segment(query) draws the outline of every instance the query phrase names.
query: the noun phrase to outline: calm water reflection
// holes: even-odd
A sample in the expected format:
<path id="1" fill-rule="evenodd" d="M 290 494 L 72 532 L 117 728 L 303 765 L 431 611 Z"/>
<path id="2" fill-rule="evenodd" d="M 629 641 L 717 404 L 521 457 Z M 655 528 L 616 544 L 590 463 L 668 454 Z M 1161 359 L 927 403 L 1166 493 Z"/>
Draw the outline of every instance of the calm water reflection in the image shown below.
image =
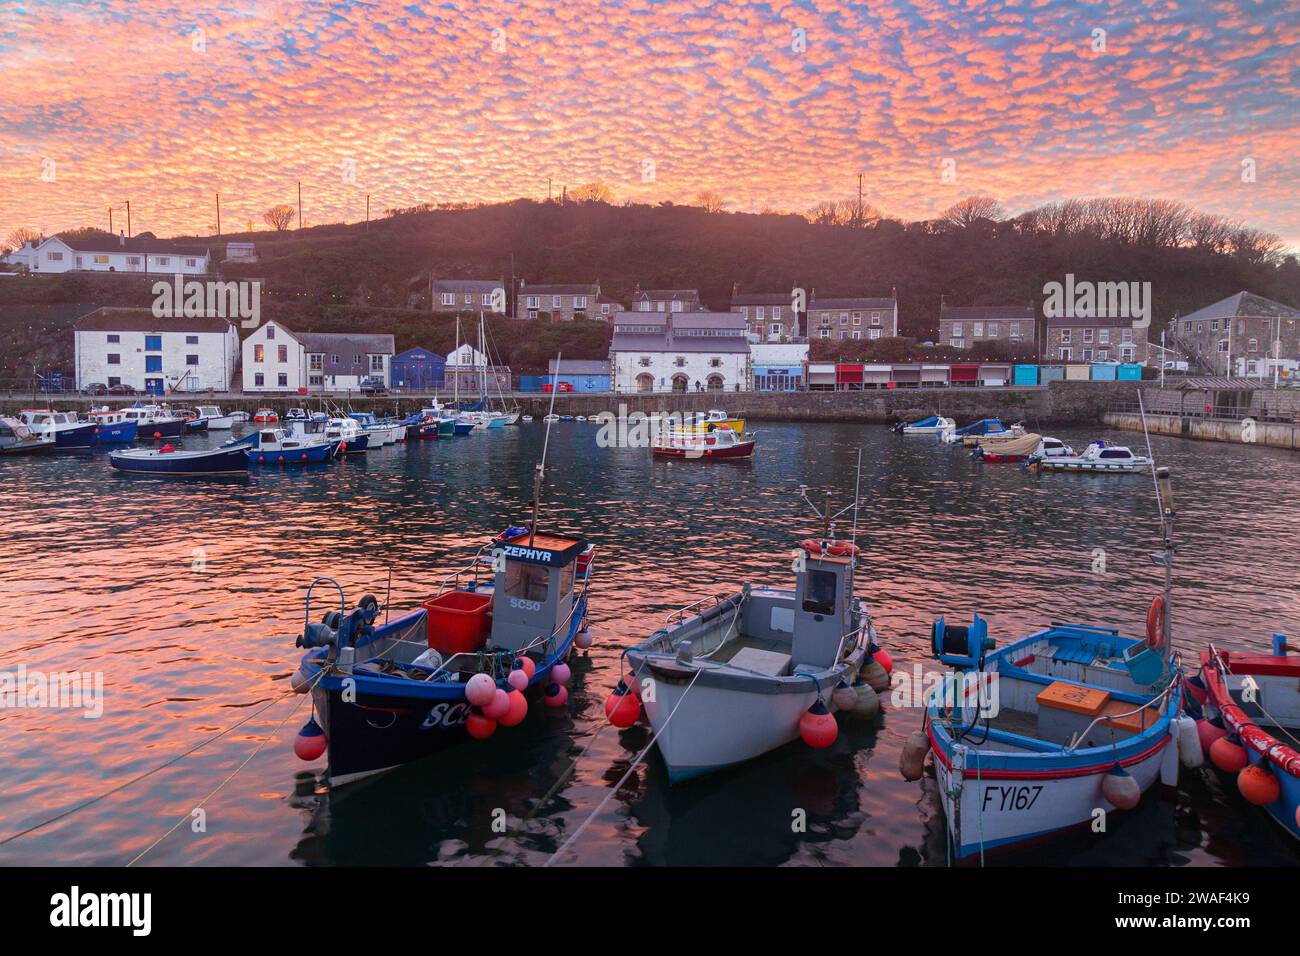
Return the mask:
<path id="1" fill-rule="evenodd" d="M 0 711 L 0 839 L 153 767 L 246 717 L 249 722 L 209 747 L 63 821 L 0 848 L 0 863 L 123 863 L 151 844 L 269 737 L 266 747 L 207 806 L 207 833 L 180 826 L 144 859 L 155 864 L 541 863 L 590 815 L 647 740 L 644 730 L 601 730 L 601 702 L 617 675 L 617 651 L 656 627 L 671 609 L 742 582 L 787 584 L 792 541 L 816 530 L 793 492 L 800 483 L 850 496 L 857 448 L 864 448 L 864 566 L 858 582 L 900 667 L 923 661 L 932 617 L 984 612 L 1002 640 L 1051 619 L 1102 620 L 1136 631 L 1159 580 L 1146 555 L 1157 546 L 1149 477 L 1028 476 L 1017 467 L 980 465 L 927 439 L 900 439 L 877 427 L 760 425 L 760 450 L 752 464 L 653 463 L 645 451 L 597 449 L 594 425 L 563 423 L 552 432 L 547 524 L 583 531 L 600 546 L 591 615 L 604 633 L 588 656 L 577 661 L 571 707 L 561 716 L 534 711 L 522 728 L 328 798 L 319 785 L 320 766 L 302 764 L 291 754 L 292 735 L 308 714 L 302 697 L 284 698 L 306 582 L 319 573 L 339 577 L 353 601 L 367 591 L 383 595 L 391 567 L 393 607 L 417 604 L 494 531 L 524 515 L 543 426 L 539 423 L 451 442 L 423 442 L 304 472 L 263 471 L 246 480 L 172 482 L 115 475 L 102 455 L 0 460 L 0 577 L 5 583 L 4 668 L 101 671 L 107 700 L 102 719 L 56 710 Z M 845 725 L 835 746 L 817 754 L 797 744 L 735 772 L 673 790 L 655 757 L 639 768 L 576 842 L 570 860 L 590 864 L 944 864 L 947 848 L 931 780 L 908 785 L 896 773 L 900 741 L 919 724 L 919 712 L 894 708 L 875 726 Z M 1272 630 L 1300 633 L 1296 456 L 1271 450 L 1155 439 L 1156 456 L 1175 470 L 1179 507 L 1177 642 L 1192 654 L 1211 638 L 1231 647 L 1264 647 Z M 1211 773 L 1187 774 L 1176 801 L 1148 800 L 1101 841 L 1086 835 L 1008 861 L 1161 864 L 1296 864 L 1300 854 Z M 496 808 L 527 823 L 506 842 L 491 826 Z M 574 772 L 543 807 L 537 803 L 585 748 Z M 807 810 L 807 833 L 792 833 L 791 809 Z M 1098 548 L 1105 551 L 1106 573 L 1092 572 Z M 1095 435 L 1069 431 L 1059 437 L 1082 443 Z M 1140 435 L 1105 435 L 1136 445 Z"/>

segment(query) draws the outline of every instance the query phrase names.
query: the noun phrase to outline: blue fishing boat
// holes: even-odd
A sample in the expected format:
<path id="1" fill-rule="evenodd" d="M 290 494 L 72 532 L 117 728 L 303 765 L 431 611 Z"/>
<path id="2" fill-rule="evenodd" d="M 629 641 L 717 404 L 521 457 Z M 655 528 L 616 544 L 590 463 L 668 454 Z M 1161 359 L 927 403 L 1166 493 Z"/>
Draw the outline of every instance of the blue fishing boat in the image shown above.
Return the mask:
<path id="1" fill-rule="evenodd" d="M 137 433 L 137 422 L 127 417 L 122 410 L 112 410 L 103 408 L 89 412 L 88 418 L 96 425 L 94 440 L 97 445 L 116 444 L 130 444 L 135 441 Z"/>
<path id="2" fill-rule="evenodd" d="M 1199 766 L 1201 759 L 1195 723 L 1181 712 L 1184 690 L 1179 656 L 1171 651 L 1169 609 L 1172 504 L 1167 468 L 1159 478 L 1165 550 L 1154 556 L 1165 568 L 1165 595 L 1154 599 L 1144 637 L 1123 637 L 1116 628 L 1087 624 L 1053 624 L 996 650 L 984 619 L 975 614 L 969 625 L 957 626 L 939 618 L 932 631 L 932 652 L 953 670 L 927 695 L 923 729 L 910 735 L 899 765 L 906 779 L 920 779 L 927 751 L 931 753 L 953 856 L 960 859 L 1095 824 L 1117 809 L 1132 809 L 1157 782 L 1176 787 L 1180 764 Z"/>
<path id="3" fill-rule="evenodd" d="M 245 449 L 222 447 L 215 449 L 187 451 L 177 450 L 170 443 L 156 449 L 130 448 L 109 453 L 110 465 L 120 470 L 133 473 L 169 476 L 221 475 L 247 473 L 248 462 Z"/>
<path id="4" fill-rule="evenodd" d="M 960 443 L 968 445 L 975 445 L 982 439 L 1019 437 L 1024 434 L 1024 428 L 1019 424 L 1007 426 L 998 418 L 985 418 L 960 428 L 945 429 L 940 433 L 943 440 L 948 443 Z"/>
<path id="5" fill-rule="evenodd" d="M 263 427 L 249 436 L 254 440 L 245 447 L 248 465 L 289 465 L 316 464 L 332 460 L 337 454 L 339 442 L 320 435 L 290 435 L 281 429 Z"/>

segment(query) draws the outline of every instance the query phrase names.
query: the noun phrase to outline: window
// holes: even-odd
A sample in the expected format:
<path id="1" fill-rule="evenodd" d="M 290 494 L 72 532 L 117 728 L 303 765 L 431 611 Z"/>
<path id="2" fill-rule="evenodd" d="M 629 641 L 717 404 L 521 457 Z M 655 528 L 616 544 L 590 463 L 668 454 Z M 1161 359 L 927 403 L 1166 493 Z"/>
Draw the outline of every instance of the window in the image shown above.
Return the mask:
<path id="1" fill-rule="evenodd" d="M 363 356 L 359 355 L 354 355 L 353 361 L 353 365 L 359 366 L 363 364 Z"/>
<path id="2" fill-rule="evenodd" d="M 266 329 L 266 336 L 267 340 L 274 340 L 276 336 L 275 335 L 276 329 L 274 325 L 267 324 Z"/>
<path id="3" fill-rule="evenodd" d="M 641 356 L 638 361 L 638 364 L 642 367 L 649 367 L 652 363 L 652 359 L 648 356 Z"/>
<path id="4" fill-rule="evenodd" d="M 849 334 L 847 330 L 840 330 L 839 335 L 840 340 L 847 340 Z"/>
<path id="5" fill-rule="evenodd" d="M 145 357 L 145 371 L 148 373 L 157 373 L 162 371 L 162 361 L 161 356 L 154 356 L 150 355 Z"/>
<path id="6" fill-rule="evenodd" d="M 463 296 L 463 304 L 467 306 L 472 306 L 472 293 L 465 293 Z"/>
<path id="7" fill-rule="evenodd" d="M 528 601 L 544 602 L 548 596 L 549 572 L 546 567 L 511 561 L 506 564 L 505 589 L 507 596 Z"/>
<path id="8" fill-rule="evenodd" d="M 1228 339 L 1219 339 L 1217 345 L 1217 352 L 1224 353 L 1228 352 Z"/>
<path id="9" fill-rule="evenodd" d="M 1009 337 L 1014 340 L 1021 338 L 1021 322 L 1009 322 Z"/>
<path id="10" fill-rule="evenodd" d="M 127 264 L 134 266 L 138 266 L 140 263 L 140 257 L 136 256 L 127 256 Z"/>
<path id="11" fill-rule="evenodd" d="M 1133 331 L 1131 328 L 1127 328 L 1122 331 L 1122 336 L 1121 341 L 1126 344 L 1134 342 Z"/>
<path id="12" fill-rule="evenodd" d="M 684 312 L 684 303 L 680 301 L 673 301 L 671 305 L 671 311 L 676 312 Z"/>
<path id="13" fill-rule="evenodd" d="M 827 615 L 834 614 L 835 608 L 837 575 L 832 571 L 812 569 L 805 572 L 804 598 L 801 608 L 806 612 Z"/>
<path id="14" fill-rule="evenodd" d="M 186 354 L 186 366 L 193 366 L 197 367 L 199 364 L 199 356 L 196 354 Z"/>
<path id="15" fill-rule="evenodd" d="M 872 312 L 871 319 L 871 324 L 878 327 L 881 323 L 881 313 L 877 311 Z"/>
<path id="16" fill-rule="evenodd" d="M 288 350 L 286 344 L 280 344 L 277 348 L 277 362 L 280 364 L 284 364 L 288 362 Z"/>
<path id="17" fill-rule="evenodd" d="M 1218 331 L 1218 320 L 1211 320 L 1211 332 Z"/>
<path id="18" fill-rule="evenodd" d="M 95 255 L 93 258 L 93 262 L 97 264 L 107 265 L 109 262 L 109 257 L 106 255 Z M 50 257 L 62 260 L 62 253 L 52 253 Z"/>
<path id="19" fill-rule="evenodd" d="M 770 315 L 772 319 L 781 319 L 781 306 L 772 306 L 771 309 Z"/>
<path id="20" fill-rule="evenodd" d="M 187 335 L 185 340 L 185 344 L 190 345 L 197 345 L 199 340 L 197 335 Z"/>
<path id="21" fill-rule="evenodd" d="M 1071 343 L 1071 329 L 1062 329 L 1060 332 L 1060 344 L 1067 345 Z"/>
<path id="22" fill-rule="evenodd" d="M 1083 361 L 1088 362 L 1092 361 L 1093 357 L 1093 350 L 1089 348 L 1082 349 L 1082 357 Z"/>
<path id="23" fill-rule="evenodd" d="M 1058 348 L 1058 357 L 1060 360 L 1069 361 L 1072 359 L 1072 349 L 1067 347 Z"/>
<path id="24" fill-rule="evenodd" d="M 331 366 L 336 367 L 340 364 L 340 358 L 338 354 L 331 354 Z"/>
<path id="25" fill-rule="evenodd" d="M 107 364 L 114 365 L 121 365 L 120 354 L 116 353 L 110 353 L 106 356 Z"/>
<path id="26" fill-rule="evenodd" d="M 260 387 L 264 386 L 264 374 L 260 372 L 254 374 L 254 385 Z"/>
<path id="27" fill-rule="evenodd" d="M 279 387 L 287 387 L 288 384 L 287 373 L 278 373 L 277 379 L 277 383 Z"/>
<path id="28" fill-rule="evenodd" d="M 1109 360 L 1109 349 L 1100 349 L 1098 355 L 1099 360 L 1104 362 Z"/>
<path id="29" fill-rule="evenodd" d="M 1107 345 L 1110 341 L 1110 329 L 1100 329 L 1098 332 L 1098 343 L 1102 345 Z"/>
<path id="30" fill-rule="evenodd" d="M 255 343 L 253 353 L 253 361 L 256 363 L 264 363 L 264 345 Z"/>
<path id="31" fill-rule="evenodd" d="M 187 267 L 197 267 L 197 258 L 188 258 L 184 261 Z"/>
<path id="32" fill-rule="evenodd" d="M 309 369 L 312 371 L 321 371 L 323 368 L 323 360 L 324 356 L 321 354 L 313 354 L 309 356 Z"/>
<path id="33" fill-rule="evenodd" d="M 370 368 L 371 372 L 375 372 L 382 373 L 384 369 L 384 356 L 381 354 L 375 354 L 370 356 Z"/>
<path id="34" fill-rule="evenodd" d="M 114 387 L 120 385 L 121 381 L 120 377 L 116 377 L 110 376 L 107 380 L 108 387 Z"/>
<path id="35" fill-rule="evenodd" d="M 1248 351 L 1253 353 L 1258 351 L 1258 341 L 1255 337 L 1248 340 Z"/>
<path id="36" fill-rule="evenodd" d="M 684 356 L 677 356 L 674 360 L 674 367 L 684 367 L 686 364 L 686 360 Z"/>
<path id="37" fill-rule="evenodd" d="M 964 340 L 960 338 L 951 338 L 950 341 L 950 346 L 954 348 L 960 349 L 964 348 Z"/>
<path id="38" fill-rule="evenodd" d="M 483 306 L 492 306 L 492 293 L 483 293 L 481 297 Z"/>
<path id="39" fill-rule="evenodd" d="M 861 313 L 853 313 L 852 321 L 853 325 L 857 326 L 861 324 Z"/>
<path id="40" fill-rule="evenodd" d="M 50 251 L 47 254 L 48 261 L 63 261 L 63 253 L 61 252 Z M 96 261 L 98 261 L 102 258 L 106 262 L 108 257 L 96 257 Z"/>
<path id="41" fill-rule="evenodd" d="M 820 331 L 820 337 L 825 339 L 830 337 L 830 330 L 826 328 L 822 328 Z"/>
<path id="42" fill-rule="evenodd" d="M 869 339 L 879 339 L 882 334 L 882 330 L 878 328 L 873 328 L 868 330 L 869 332 Z"/>
<path id="43" fill-rule="evenodd" d="M 1120 359 L 1124 362 L 1132 362 L 1135 357 L 1135 349 L 1130 346 L 1120 348 Z"/>
<path id="44" fill-rule="evenodd" d="M 162 339 L 161 335 L 145 335 L 145 351 L 161 351 L 162 347 Z"/>
<path id="45" fill-rule="evenodd" d="M 443 292 L 441 295 L 441 304 L 447 306 L 455 306 L 455 294 L 450 292 Z"/>
<path id="46" fill-rule="evenodd" d="M 552 306 L 554 309 L 558 309 L 562 307 L 562 296 L 558 295 L 552 295 Z"/>
<path id="47" fill-rule="evenodd" d="M 710 358 L 710 367 L 719 368 L 722 366 L 722 359 L 717 357 Z"/>
<path id="48" fill-rule="evenodd" d="M 120 343 L 120 334 L 107 334 L 107 343 L 113 344 Z"/>
<path id="49" fill-rule="evenodd" d="M 535 295 L 526 297 L 526 304 L 528 309 L 538 309 L 540 306 L 540 297 Z M 529 316 L 535 319 L 535 314 Z"/>
<path id="50" fill-rule="evenodd" d="M 573 302 L 575 309 L 585 309 L 587 306 L 587 296 L 575 296 Z"/>
<path id="51" fill-rule="evenodd" d="M 861 338 L 861 333 L 859 329 L 854 329 L 851 334 L 851 339 L 857 340 Z"/>
<path id="52" fill-rule="evenodd" d="M 976 339 L 984 336 L 984 322 L 973 322 L 973 335 Z"/>
<path id="53" fill-rule="evenodd" d="M 848 312 L 841 312 L 839 317 L 840 325 L 844 326 L 848 324 L 849 316 Z"/>
<path id="54" fill-rule="evenodd" d="M 166 256 L 157 257 L 157 264 L 160 266 L 168 266 L 170 262 L 170 258 Z"/>
<path id="55" fill-rule="evenodd" d="M 989 337 L 998 337 L 998 322 L 989 322 L 987 326 L 987 333 Z"/>
<path id="56" fill-rule="evenodd" d="M 1094 329 L 1084 329 L 1082 333 L 1082 341 L 1086 344 L 1091 344 L 1094 340 Z"/>
<path id="57" fill-rule="evenodd" d="M 963 333 L 963 326 L 961 322 L 953 322 L 951 334 L 954 337 L 960 338 Z"/>

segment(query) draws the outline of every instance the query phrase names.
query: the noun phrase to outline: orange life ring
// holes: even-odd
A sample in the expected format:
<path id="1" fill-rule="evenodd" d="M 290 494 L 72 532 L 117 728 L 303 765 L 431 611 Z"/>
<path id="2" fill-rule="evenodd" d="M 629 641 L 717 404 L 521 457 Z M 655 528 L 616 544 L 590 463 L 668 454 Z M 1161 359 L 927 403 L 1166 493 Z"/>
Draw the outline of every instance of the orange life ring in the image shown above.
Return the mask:
<path id="1" fill-rule="evenodd" d="M 829 554 L 840 556 L 848 555 L 857 556 L 859 552 L 857 546 L 851 543 L 842 541 L 838 541 L 831 544 L 827 549 Z"/>
<path id="2" fill-rule="evenodd" d="M 1160 650 L 1164 645 L 1165 601 L 1163 597 L 1157 596 L 1153 600 L 1148 610 L 1146 624 L 1147 643 L 1152 650 Z"/>
<path id="3" fill-rule="evenodd" d="M 801 546 L 804 550 L 814 554 L 820 554 L 822 550 L 822 542 L 817 539 L 805 539 L 801 542 Z"/>

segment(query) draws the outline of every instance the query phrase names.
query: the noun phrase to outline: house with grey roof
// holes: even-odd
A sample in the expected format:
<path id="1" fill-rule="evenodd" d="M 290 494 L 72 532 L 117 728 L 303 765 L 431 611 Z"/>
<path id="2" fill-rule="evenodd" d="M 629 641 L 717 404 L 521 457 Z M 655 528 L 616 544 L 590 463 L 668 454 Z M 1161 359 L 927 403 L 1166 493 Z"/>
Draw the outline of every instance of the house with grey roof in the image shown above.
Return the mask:
<path id="1" fill-rule="evenodd" d="M 703 309 L 697 289 L 657 289 L 643 290 L 638 287 L 632 298 L 631 310 L 645 312 L 696 312 Z"/>
<path id="2" fill-rule="evenodd" d="M 968 349 L 978 344 L 991 342 L 1013 349 L 1036 352 L 1036 311 L 1033 305 L 1010 305 L 950 307 L 941 301 L 939 325 L 939 343 L 953 348 Z"/>
<path id="3" fill-rule="evenodd" d="M 1113 362 L 1145 364 L 1149 356 L 1147 328 L 1135 325 L 1131 318 L 1117 316 L 1060 315 L 1045 317 L 1044 360 L 1068 362 Z"/>
<path id="4" fill-rule="evenodd" d="M 506 289 L 503 279 L 481 280 L 430 278 L 430 293 L 431 311 L 450 313 L 465 312 L 506 313 Z"/>
<path id="5" fill-rule="evenodd" d="M 122 385 L 153 394 L 201 391 L 227 392 L 233 383 L 240 356 L 238 325 L 218 316 L 156 316 L 151 308 L 103 307 L 79 318 L 74 325 L 74 357 L 77 388 L 100 384 L 109 388 Z"/>
<path id="6" fill-rule="evenodd" d="M 556 322 L 579 321 L 598 318 L 601 297 L 599 282 L 571 284 L 529 284 L 521 280 L 516 297 L 516 319 L 541 320 Z"/>
<path id="7" fill-rule="evenodd" d="M 682 392 L 699 390 L 732 391 L 745 389 L 749 380 L 750 349 L 745 316 L 729 312 L 652 312 L 633 309 L 616 315 L 610 349 L 610 365 L 613 388 L 615 392 Z"/>
<path id="8" fill-rule="evenodd" d="M 875 339 L 898 336 L 898 314 L 896 297 L 882 298 L 867 297 L 831 298 L 817 298 L 815 292 L 808 306 L 806 334 L 810 340 L 815 338 L 847 340 L 852 339 Z"/>
<path id="9" fill-rule="evenodd" d="M 258 327 L 242 343 L 243 367 L 243 391 L 250 392 L 312 393 L 326 391 L 347 391 L 359 389 L 363 380 L 371 377 L 381 379 L 386 388 L 391 384 L 391 364 L 394 354 L 394 337 L 390 334 L 294 332 L 279 322 L 271 320 Z"/>
<path id="10" fill-rule="evenodd" d="M 1229 374 L 1265 378 L 1271 377 L 1276 364 L 1300 359 L 1300 309 L 1246 291 L 1242 291 L 1186 315 L 1171 319 L 1170 328 L 1175 344 L 1216 374 Z"/>
<path id="11" fill-rule="evenodd" d="M 77 238 L 55 236 L 26 242 L 21 248 L 5 256 L 3 260 L 6 264 L 15 265 L 34 274 L 56 274 L 74 271 L 135 273 L 171 275 L 205 275 L 212 271 L 212 260 L 208 249 L 201 245 L 184 244 L 157 238 L 148 233 L 130 239 L 120 232 L 119 236 L 96 236 Z"/>
<path id="12" fill-rule="evenodd" d="M 794 311 L 794 292 L 742 293 L 735 291 L 731 297 L 730 311 L 745 316 L 748 332 L 757 336 L 760 342 L 783 342 L 799 337 L 800 315 Z"/>

